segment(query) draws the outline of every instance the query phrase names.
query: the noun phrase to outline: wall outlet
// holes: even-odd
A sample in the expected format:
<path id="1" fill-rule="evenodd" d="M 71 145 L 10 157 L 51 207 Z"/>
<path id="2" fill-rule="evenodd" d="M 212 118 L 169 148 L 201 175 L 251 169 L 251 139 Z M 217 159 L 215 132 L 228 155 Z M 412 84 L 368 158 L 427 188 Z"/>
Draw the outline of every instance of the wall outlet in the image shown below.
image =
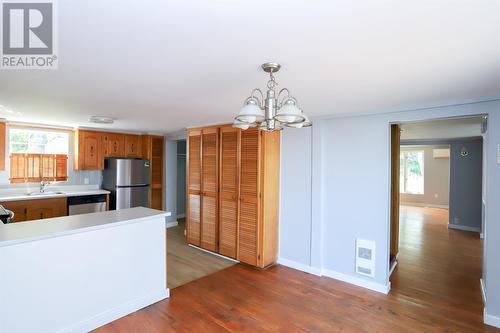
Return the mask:
<path id="1" fill-rule="evenodd" d="M 84 184 L 87 185 L 91 182 L 90 181 L 88 177 L 85 177 L 84 180 Z"/>
<path id="2" fill-rule="evenodd" d="M 438 198 L 439 197 L 438 193 L 435 193 L 434 196 L 434 198 Z"/>
<path id="3" fill-rule="evenodd" d="M 454 224 L 458 225 L 459 223 L 460 225 L 460 219 L 456 217 L 454 217 L 453 220 Z"/>

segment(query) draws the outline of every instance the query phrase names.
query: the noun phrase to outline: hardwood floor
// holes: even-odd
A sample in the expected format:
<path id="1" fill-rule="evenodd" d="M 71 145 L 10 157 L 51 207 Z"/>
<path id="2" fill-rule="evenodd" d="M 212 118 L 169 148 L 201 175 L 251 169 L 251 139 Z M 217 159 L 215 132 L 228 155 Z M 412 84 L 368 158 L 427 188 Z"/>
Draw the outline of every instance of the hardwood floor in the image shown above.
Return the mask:
<path id="1" fill-rule="evenodd" d="M 212 274 L 220 270 L 234 265 L 234 262 L 209 254 L 198 249 L 193 248 L 187 245 L 185 241 L 184 234 L 185 222 L 179 219 L 179 225 L 168 229 L 167 232 L 167 284 L 168 288 L 172 289 L 207 275 Z"/>
<path id="2" fill-rule="evenodd" d="M 388 296 L 328 278 L 315 276 L 281 266 L 277 266 L 261 271 L 242 265 L 236 265 L 172 290 L 170 299 L 155 304 L 100 328 L 98 332 L 385 332 L 500 332 L 500 330 L 482 324 L 482 306 L 478 286 L 481 258 L 480 244 L 474 234 L 446 229 L 446 212 L 439 210 L 427 210 L 402 208 L 400 263 L 393 275 L 393 288 Z"/>

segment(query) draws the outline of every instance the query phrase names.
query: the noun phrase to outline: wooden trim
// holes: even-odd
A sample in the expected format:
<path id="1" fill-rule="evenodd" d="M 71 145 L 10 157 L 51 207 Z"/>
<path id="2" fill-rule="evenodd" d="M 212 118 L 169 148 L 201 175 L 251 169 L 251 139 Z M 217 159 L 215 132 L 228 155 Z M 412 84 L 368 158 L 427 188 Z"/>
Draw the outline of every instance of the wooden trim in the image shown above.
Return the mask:
<path id="1" fill-rule="evenodd" d="M 391 127 L 391 199 L 390 222 L 390 257 L 394 257 L 398 255 L 399 235 L 399 216 L 400 194 L 400 124 L 392 124 Z"/>

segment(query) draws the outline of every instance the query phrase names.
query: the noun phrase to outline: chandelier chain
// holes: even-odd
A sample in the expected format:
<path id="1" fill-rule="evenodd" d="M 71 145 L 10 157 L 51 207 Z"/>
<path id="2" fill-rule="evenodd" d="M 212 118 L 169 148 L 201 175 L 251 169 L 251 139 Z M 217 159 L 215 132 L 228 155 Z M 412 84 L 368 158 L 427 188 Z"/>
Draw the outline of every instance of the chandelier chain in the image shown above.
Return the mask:
<path id="1" fill-rule="evenodd" d="M 277 85 L 278 87 L 278 84 L 275 79 L 275 75 L 274 77 L 272 70 L 270 73 L 270 79 L 267 84 L 268 89 L 272 89 L 273 90 Z"/>

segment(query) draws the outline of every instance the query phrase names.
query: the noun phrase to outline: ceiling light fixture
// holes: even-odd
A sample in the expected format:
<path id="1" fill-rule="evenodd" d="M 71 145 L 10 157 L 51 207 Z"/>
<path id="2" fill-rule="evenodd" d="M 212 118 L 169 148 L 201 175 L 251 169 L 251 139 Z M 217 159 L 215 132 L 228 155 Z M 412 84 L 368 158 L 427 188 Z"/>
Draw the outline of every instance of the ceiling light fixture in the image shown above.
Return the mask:
<path id="1" fill-rule="evenodd" d="M 270 75 L 270 79 L 267 84 L 267 90 L 265 98 L 262 91 L 257 88 L 252 90 L 251 94 L 245 101 L 239 113 L 235 118 L 233 126 L 245 130 L 251 127 L 258 127 L 259 130 L 268 131 L 282 130 L 285 127 L 299 128 L 312 126 L 311 122 L 299 106 L 297 100 L 291 96 L 287 88 L 282 88 L 276 96 L 275 88 L 278 84 L 275 79 L 274 74 L 280 70 L 281 65 L 277 63 L 266 63 L 261 66 L 264 71 Z"/>
<path id="2" fill-rule="evenodd" d="M 100 124 L 112 124 L 114 123 L 114 119 L 110 117 L 102 116 L 92 116 L 89 118 L 89 122 Z"/>

